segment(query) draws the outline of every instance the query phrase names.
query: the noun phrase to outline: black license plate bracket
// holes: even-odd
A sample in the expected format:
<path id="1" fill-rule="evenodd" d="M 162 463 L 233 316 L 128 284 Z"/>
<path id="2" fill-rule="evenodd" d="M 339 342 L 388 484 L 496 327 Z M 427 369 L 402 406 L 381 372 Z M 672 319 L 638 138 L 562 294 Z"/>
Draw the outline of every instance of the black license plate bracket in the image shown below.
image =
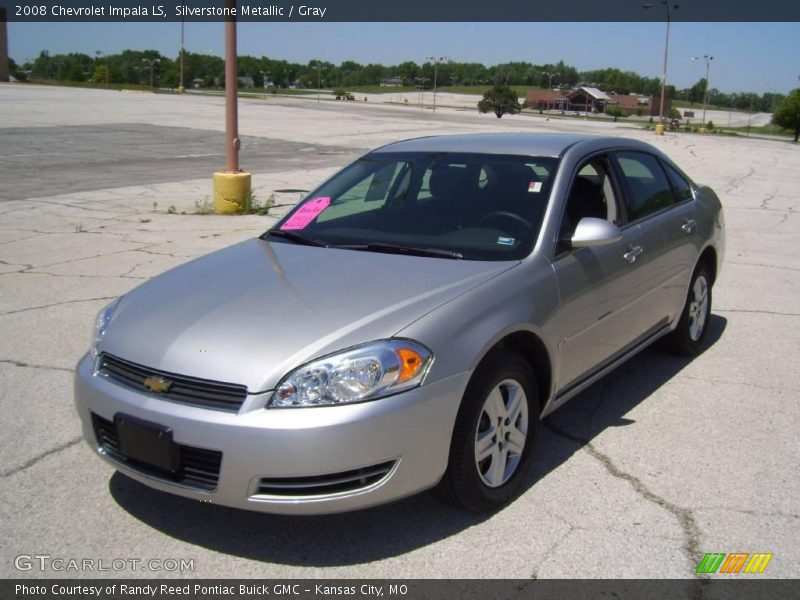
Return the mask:
<path id="1" fill-rule="evenodd" d="M 174 442 L 171 428 L 147 421 L 126 414 L 116 414 L 114 420 L 118 436 L 120 453 L 127 458 L 173 474 L 180 470 L 180 449 Z"/>

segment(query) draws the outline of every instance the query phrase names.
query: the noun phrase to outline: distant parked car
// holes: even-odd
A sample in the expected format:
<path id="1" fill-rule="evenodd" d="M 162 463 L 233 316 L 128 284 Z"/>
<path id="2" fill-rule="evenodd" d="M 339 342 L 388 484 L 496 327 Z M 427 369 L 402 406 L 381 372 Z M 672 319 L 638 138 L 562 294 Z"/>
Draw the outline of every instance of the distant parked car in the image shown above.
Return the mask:
<path id="1" fill-rule="evenodd" d="M 187 263 L 150 280 L 105 307 L 97 317 L 92 348 L 76 367 L 75 398 L 85 437 L 92 449 L 122 472 L 151 487 L 203 501 L 265 512 L 305 514 L 345 511 L 387 502 L 434 487 L 451 503 L 478 511 L 496 508 L 516 495 L 533 458 L 541 419 L 659 337 L 680 354 L 697 355 L 707 337 L 713 285 L 723 258 L 724 228 L 721 204 L 712 189 L 695 183 L 658 149 L 634 140 L 567 135 L 488 134 L 420 138 L 375 149 L 330 178 L 263 235 Z"/>

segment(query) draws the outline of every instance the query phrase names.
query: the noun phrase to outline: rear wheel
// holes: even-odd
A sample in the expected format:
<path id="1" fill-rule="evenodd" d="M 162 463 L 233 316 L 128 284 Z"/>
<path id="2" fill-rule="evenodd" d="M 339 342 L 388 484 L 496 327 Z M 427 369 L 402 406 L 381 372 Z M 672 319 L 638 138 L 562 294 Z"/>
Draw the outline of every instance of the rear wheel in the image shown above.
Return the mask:
<path id="1" fill-rule="evenodd" d="M 711 280 L 706 264 L 699 264 L 693 275 L 685 305 L 676 329 L 665 338 L 665 342 L 669 350 L 677 354 L 688 356 L 695 356 L 700 352 L 707 336 L 710 317 L 712 299 Z"/>
<path id="2" fill-rule="evenodd" d="M 535 378 L 529 366 L 519 355 L 506 351 L 493 351 L 479 366 L 468 386 L 455 424 L 447 470 L 437 489 L 440 496 L 450 503 L 478 512 L 494 509 L 508 502 L 518 490 L 532 458 L 539 425 L 539 403 Z"/>

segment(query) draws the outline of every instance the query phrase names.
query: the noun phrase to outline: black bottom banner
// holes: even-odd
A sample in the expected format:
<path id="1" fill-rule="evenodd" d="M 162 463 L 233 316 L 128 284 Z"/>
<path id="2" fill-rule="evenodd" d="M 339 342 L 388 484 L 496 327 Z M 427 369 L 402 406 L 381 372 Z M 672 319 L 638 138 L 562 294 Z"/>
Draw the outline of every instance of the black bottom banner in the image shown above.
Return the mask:
<path id="1" fill-rule="evenodd" d="M 291 600 L 358 599 L 416 600 L 421 599 L 507 600 L 516 599 L 557 600 L 626 599 L 658 600 L 662 599 L 717 600 L 754 598 L 765 599 L 800 599 L 800 580 L 748 579 L 709 579 L 690 580 L 398 580 L 221 580 L 97 579 L 93 580 L 57 579 L 37 580 L 0 580 L 0 598 L 23 600 L 263 600 L 269 597 Z"/>

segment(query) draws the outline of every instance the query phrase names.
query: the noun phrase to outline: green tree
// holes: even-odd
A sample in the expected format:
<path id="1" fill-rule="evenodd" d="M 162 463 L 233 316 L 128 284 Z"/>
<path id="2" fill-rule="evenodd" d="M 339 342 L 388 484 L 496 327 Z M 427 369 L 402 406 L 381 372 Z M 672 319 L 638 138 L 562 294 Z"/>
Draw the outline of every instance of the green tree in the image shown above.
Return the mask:
<path id="1" fill-rule="evenodd" d="M 478 102 L 478 106 L 479 112 L 484 113 L 493 112 L 499 119 L 505 114 L 515 114 L 520 112 L 522 107 L 518 101 L 518 97 L 516 92 L 507 86 L 503 85 L 495 85 L 494 87 L 486 91 L 482 100 Z"/>
<path id="2" fill-rule="evenodd" d="M 794 142 L 797 142 L 800 137 L 800 87 L 789 93 L 789 95 L 782 99 L 776 107 L 773 117 L 773 123 L 781 127 L 794 131 Z"/>
<path id="3" fill-rule="evenodd" d="M 108 70 L 105 64 L 100 64 L 95 67 L 93 77 L 93 82 L 106 82 Z"/>
<path id="4" fill-rule="evenodd" d="M 417 76 L 418 66 L 415 62 L 410 61 L 406 61 L 396 66 L 396 74 L 402 78 L 403 82 L 413 82 L 414 78 Z"/>
<path id="5" fill-rule="evenodd" d="M 619 117 L 625 117 L 626 113 L 624 109 L 617 105 L 609 105 L 606 109 L 606 114 L 613 117 L 615 122 L 617 122 Z"/>
<path id="6" fill-rule="evenodd" d="M 690 95 L 693 103 L 697 103 L 702 104 L 704 100 L 706 88 L 706 79 L 701 77 L 690 89 Z"/>

